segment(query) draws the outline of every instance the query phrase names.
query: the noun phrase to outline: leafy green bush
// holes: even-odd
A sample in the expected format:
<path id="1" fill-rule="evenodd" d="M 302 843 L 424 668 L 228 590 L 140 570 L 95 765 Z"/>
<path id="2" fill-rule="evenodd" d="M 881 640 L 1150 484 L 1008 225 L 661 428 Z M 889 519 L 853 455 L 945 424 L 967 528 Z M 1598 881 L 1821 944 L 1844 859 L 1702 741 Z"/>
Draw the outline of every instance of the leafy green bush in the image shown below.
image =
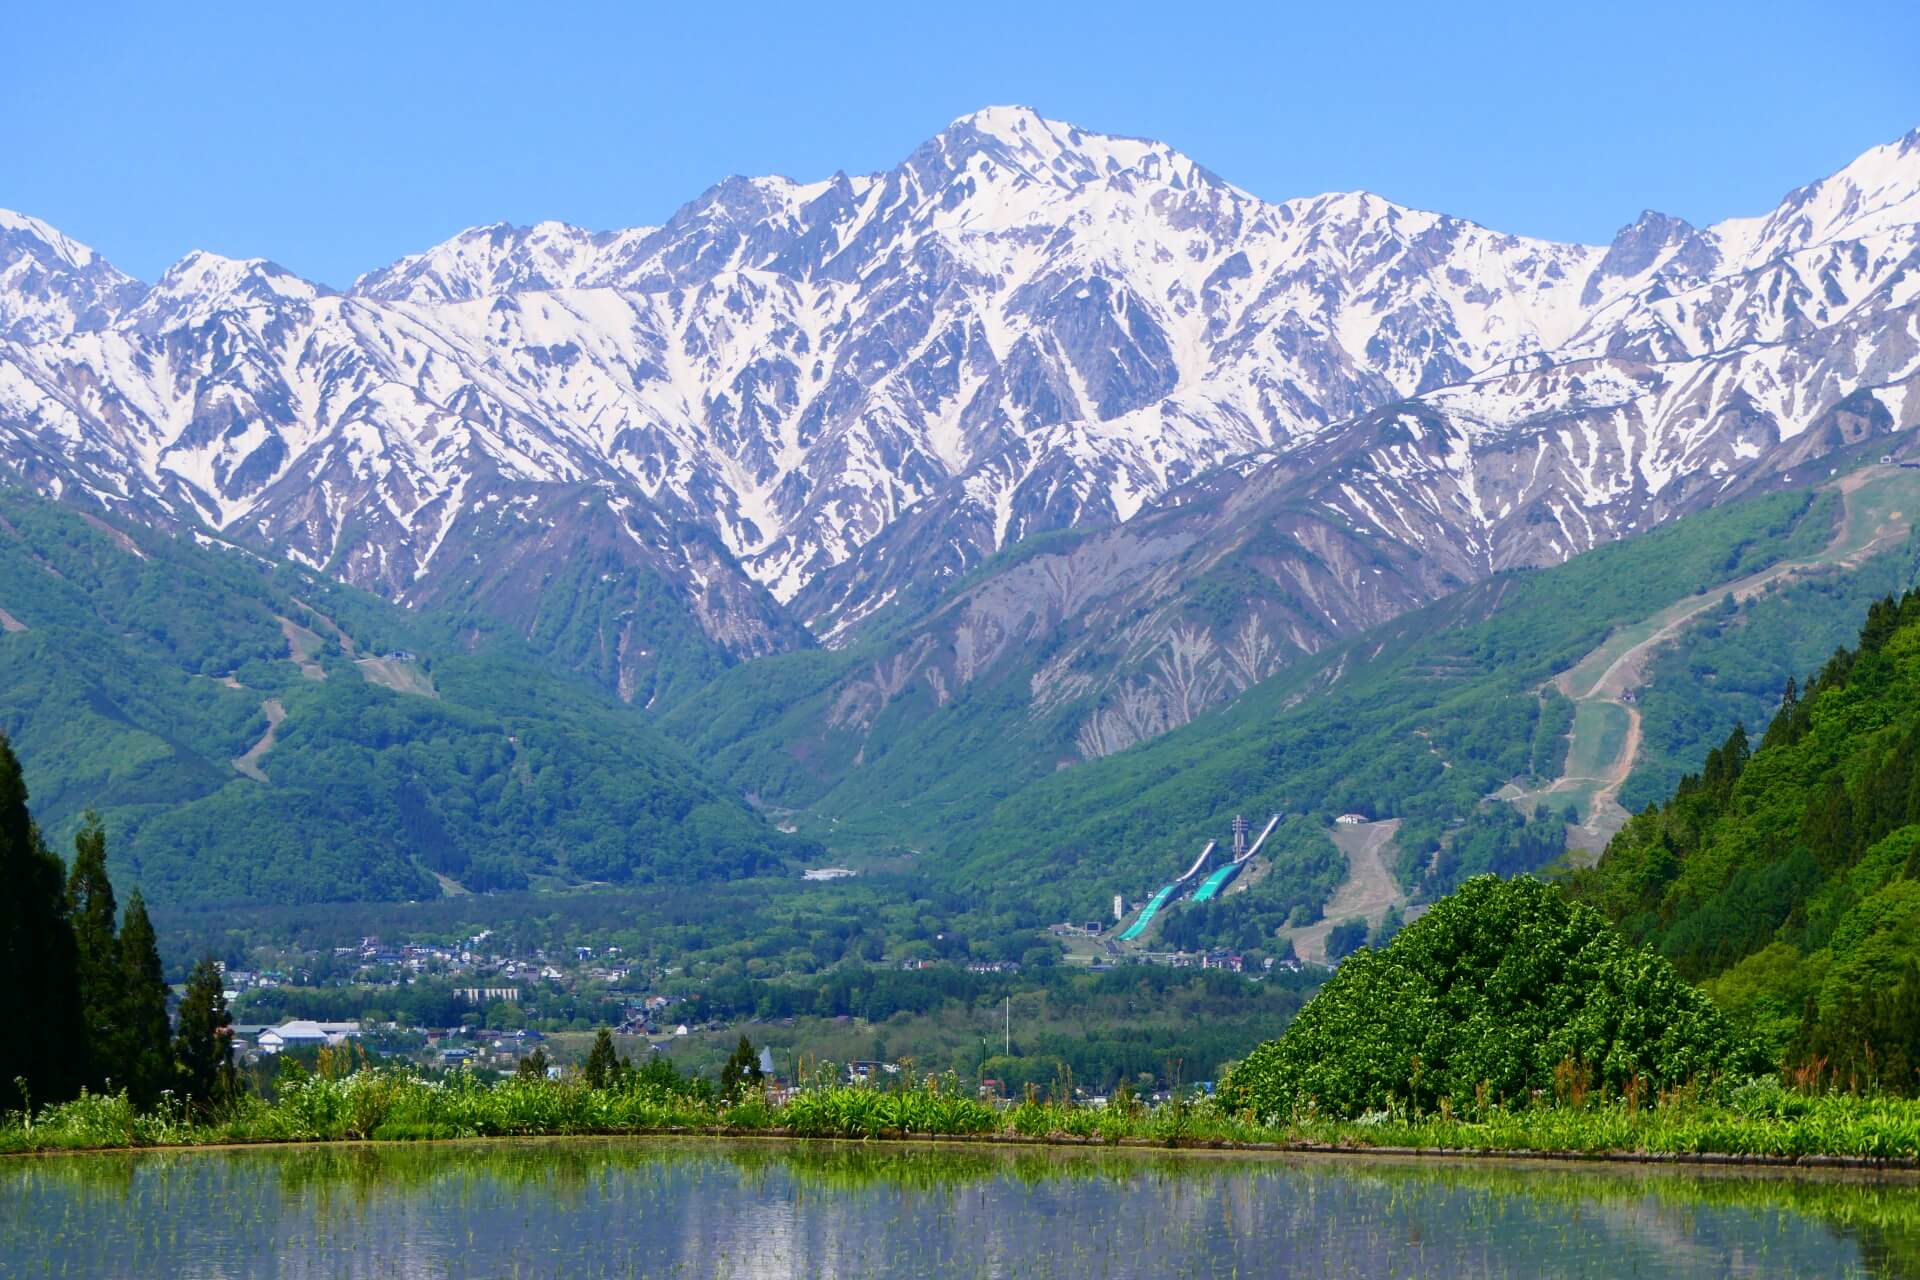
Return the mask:
<path id="1" fill-rule="evenodd" d="M 874 1138 L 892 1134 L 968 1134 L 989 1132 L 998 1127 L 998 1115 L 988 1106 L 934 1082 L 927 1087 L 892 1091 L 863 1086 L 844 1086 L 808 1089 L 797 1094 L 775 1113 L 779 1124 L 800 1136 Z"/>
<path id="2" fill-rule="evenodd" d="M 1379 951 L 1364 949 L 1349 958 L 1281 1038 L 1261 1046 L 1233 1071 L 1221 1089 L 1227 1106 L 1249 1108 L 1268 1122 L 1310 1112 L 1347 1118 L 1378 1109 L 1486 1108 L 1551 1089 L 1564 1100 L 1576 1100 L 1595 1085 L 1610 1095 L 1645 1096 L 1692 1080 L 1765 1068 L 1706 997 L 1649 951 L 1631 948 L 1595 910 L 1569 901 L 1558 889 L 1530 879 L 1503 881 L 1490 876 L 1472 879 Z"/>

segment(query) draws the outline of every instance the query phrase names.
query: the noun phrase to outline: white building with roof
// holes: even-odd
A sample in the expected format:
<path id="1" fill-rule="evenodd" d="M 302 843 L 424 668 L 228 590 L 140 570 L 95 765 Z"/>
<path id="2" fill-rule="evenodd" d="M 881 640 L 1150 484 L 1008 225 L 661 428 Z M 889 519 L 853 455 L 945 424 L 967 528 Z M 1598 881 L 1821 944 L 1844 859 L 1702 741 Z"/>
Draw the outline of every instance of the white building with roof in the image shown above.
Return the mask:
<path id="1" fill-rule="evenodd" d="M 259 1051 L 266 1054 L 276 1054 L 285 1050 L 338 1045 L 350 1038 L 357 1038 L 361 1031 L 359 1022 L 319 1022 L 308 1020 L 294 1020 L 269 1029 L 260 1034 L 256 1043 Z"/>

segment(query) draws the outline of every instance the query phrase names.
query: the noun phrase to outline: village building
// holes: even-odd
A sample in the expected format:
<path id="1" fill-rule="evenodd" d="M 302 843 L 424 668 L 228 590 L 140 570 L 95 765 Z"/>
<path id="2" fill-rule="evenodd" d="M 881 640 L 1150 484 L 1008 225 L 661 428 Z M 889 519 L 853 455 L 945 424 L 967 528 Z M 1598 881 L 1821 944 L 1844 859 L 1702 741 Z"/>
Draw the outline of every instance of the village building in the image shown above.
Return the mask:
<path id="1" fill-rule="evenodd" d="M 272 1055 L 288 1050 L 341 1045 L 349 1038 L 358 1038 L 361 1030 L 359 1022 L 332 1022 L 324 1023 L 307 1020 L 295 1020 L 262 1031 L 255 1040 L 260 1053 Z"/>

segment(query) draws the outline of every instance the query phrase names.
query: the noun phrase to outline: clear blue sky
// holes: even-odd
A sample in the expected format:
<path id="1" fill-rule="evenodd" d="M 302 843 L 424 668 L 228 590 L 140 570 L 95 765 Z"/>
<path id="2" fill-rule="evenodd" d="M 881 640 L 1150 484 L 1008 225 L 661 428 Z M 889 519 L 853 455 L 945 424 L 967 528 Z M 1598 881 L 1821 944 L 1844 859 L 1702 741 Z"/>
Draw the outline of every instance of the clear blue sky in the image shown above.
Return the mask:
<path id="1" fill-rule="evenodd" d="M 555 217 L 597 228 L 655 223 L 726 174 L 779 172 L 803 178 L 889 167 L 957 114 L 1014 101 L 1090 128 L 1164 139 L 1240 185 L 1271 199 L 1357 186 L 1512 232 L 1601 241 L 1647 206 L 1703 222 L 1767 209 L 1788 189 L 1920 124 L 1920 3 L 1907 0 L 1439 4 L 1316 3 L 1051 5 L 978 0 L 878 4 L 614 3 L 254 3 L 30 5 L 9 14 L 1 82 L 0 204 L 43 217 L 147 280 L 191 248 L 266 258 L 333 285 L 472 224 Z"/>

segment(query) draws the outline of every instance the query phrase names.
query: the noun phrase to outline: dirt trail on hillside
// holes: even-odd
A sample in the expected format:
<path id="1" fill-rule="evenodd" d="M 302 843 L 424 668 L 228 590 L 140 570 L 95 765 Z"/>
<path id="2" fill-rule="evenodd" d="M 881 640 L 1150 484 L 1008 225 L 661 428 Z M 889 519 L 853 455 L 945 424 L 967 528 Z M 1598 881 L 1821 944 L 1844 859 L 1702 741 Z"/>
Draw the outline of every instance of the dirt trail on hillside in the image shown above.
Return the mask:
<path id="1" fill-rule="evenodd" d="M 119 548 L 138 559 L 145 560 L 149 557 L 133 540 L 127 533 L 110 525 L 103 520 L 85 511 L 76 512 L 82 520 L 115 543 Z"/>
<path id="2" fill-rule="evenodd" d="M 1620 751 L 1606 772 L 1598 780 L 1601 784 L 1592 794 L 1587 821 L 1576 828 L 1580 847 L 1597 850 L 1603 847 L 1627 820 L 1628 814 L 1618 801 L 1618 795 L 1636 764 L 1642 740 L 1642 715 L 1636 706 L 1615 700 L 1626 712 L 1628 727 Z"/>
<path id="3" fill-rule="evenodd" d="M 1335 926 L 1351 918 L 1364 918 L 1370 926 L 1378 924 L 1390 907 L 1405 905 L 1406 897 L 1383 855 L 1401 826 L 1400 819 L 1369 823 L 1337 826 L 1328 834 L 1348 859 L 1348 876 L 1329 901 L 1319 922 L 1288 932 L 1292 938 L 1297 956 L 1302 960 L 1325 965 L 1327 936 Z"/>
<path id="4" fill-rule="evenodd" d="M 1891 510 L 1856 547 L 1848 544 L 1856 536 L 1854 495 L 1871 482 L 1899 476 L 1889 467 L 1870 467 L 1848 474 L 1833 485 L 1842 500 L 1837 530 L 1820 553 L 1804 559 L 1788 560 L 1708 590 L 1652 615 L 1653 631 L 1617 654 L 1589 684 L 1581 670 L 1615 642 L 1615 635 L 1553 680 L 1554 686 L 1576 703 L 1611 703 L 1624 713 L 1628 727 L 1615 757 L 1596 775 L 1564 774 L 1540 790 L 1503 789 L 1501 795 L 1526 809 L 1557 796 L 1589 794 L 1585 822 L 1569 828 L 1569 847 L 1596 854 L 1629 817 L 1617 796 L 1636 764 L 1642 741 L 1642 715 L 1632 698 L 1643 685 L 1649 658 L 1728 597 L 1741 604 L 1762 594 L 1784 580 L 1821 568 L 1854 569 L 1911 530 L 1912 520 L 1902 509 Z M 1569 742 L 1568 768 L 1581 753 Z"/>
<path id="5" fill-rule="evenodd" d="M 306 611 L 315 621 L 322 628 L 340 643 L 344 652 L 351 657 L 356 654 L 354 641 L 332 618 L 298 597 L 289 597 L 293 603 Z"/>
<path id="6" fill-rule="evenodd" d="M 290 659 L 300 670 L 305 679 L 323 681 L 327 678 L 325 670 L 314 658 L 324 646 L 324 641 L 317 633 L 288 618 L 276 615 L 276 619 L 288 644 Z"/>
<path id="7" fill-rule="evenodd" d="M 262 711 L 268 722 L 265 732 L 243 755 L 230 762 L 237 771 L 258 782 L 266 783 L 270 780 L 258 764 L 273 747 L 278 726 L 284 721 L 286 714 L 283 704 L 277 699 L 269 698 L 262 703 Z"/>

